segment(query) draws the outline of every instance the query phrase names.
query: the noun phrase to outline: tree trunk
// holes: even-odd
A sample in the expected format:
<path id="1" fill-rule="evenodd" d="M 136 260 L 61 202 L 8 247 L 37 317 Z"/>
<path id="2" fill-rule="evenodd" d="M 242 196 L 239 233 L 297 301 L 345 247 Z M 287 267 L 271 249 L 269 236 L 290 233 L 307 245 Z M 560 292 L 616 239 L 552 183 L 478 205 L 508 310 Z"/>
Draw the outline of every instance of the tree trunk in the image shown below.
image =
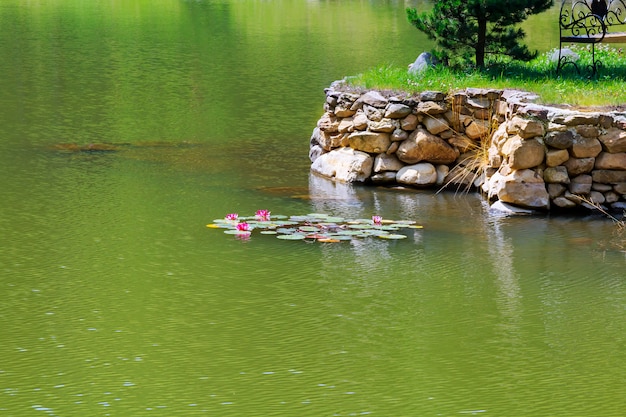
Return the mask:
<path id="1" fill-rule="evenodd" d="M 487 19 L 485 15 L 484 10 L 480 10 L 480 11 L 477 17 L 478 28 L 477 35 L 477 40 L 475 50 L 475 55 L 476 63 L 477 67 L 481 68 L 485 68 L 485 55 L 486 41 L 487 23 Z"/>

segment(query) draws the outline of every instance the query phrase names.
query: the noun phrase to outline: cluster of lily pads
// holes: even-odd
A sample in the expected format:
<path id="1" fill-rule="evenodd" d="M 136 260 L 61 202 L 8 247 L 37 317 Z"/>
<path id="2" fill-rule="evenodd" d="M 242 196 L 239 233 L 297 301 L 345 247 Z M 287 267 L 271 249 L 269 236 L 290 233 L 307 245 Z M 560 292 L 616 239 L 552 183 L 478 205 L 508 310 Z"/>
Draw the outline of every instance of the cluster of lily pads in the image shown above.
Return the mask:
<path id="1" fill-rule="evenodd" d="M 254 216 L 240 216 L 236 213 L 227 214 L 224 218 L 215 220 L 206 227 L 218 229 L 224 229 L 225 234 L 235 235 L 237 238 L 248 239 L 255 230 L 264 235 L 275 235 L 278 239 L 287 240 L 304 240 L 333 243 L 355 239 L 373 237 L 394 240 L 407 238 L 406 234 L 398 233 L 403 229 L 420 229 L 424 226 L 417 225 L 415 221 L 409 220 L 388 220 L 376 215 L 369 219 L 348 219 L 320 213 L 313 213 L 297 216 L 273 215 L 267 210 L 258 210 Z"/>

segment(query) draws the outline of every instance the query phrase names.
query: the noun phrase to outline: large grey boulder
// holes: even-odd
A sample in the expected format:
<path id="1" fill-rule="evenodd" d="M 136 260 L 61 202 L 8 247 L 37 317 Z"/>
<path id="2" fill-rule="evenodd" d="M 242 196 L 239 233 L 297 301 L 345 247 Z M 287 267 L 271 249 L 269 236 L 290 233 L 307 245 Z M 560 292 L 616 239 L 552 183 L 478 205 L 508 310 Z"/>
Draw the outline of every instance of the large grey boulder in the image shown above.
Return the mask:
<path id="1" fill-rule="evenodd" d="M 373 90 L 362 95 L 357 101 L 379 109 L 385 109 L 388 103 L 388 99 L 383 96 L 380 92 Z"/>
<path id="2" fill-rule="evenodd" d="M 545 149 L 542 143 L 535 139 L 531 139 L 525 140 L 517 134 L 509 138 L 505 143 L 502 149 L 502 153 L 508 158 L 508 163 L 511 169 L 524 169 L 536 167 L 543 162 L 545 155 Z"/>
<path id="3" fill-rule="evenodd" d="M 615 128 L 609 128 L 603 136 L 602 134 L 599 138 L 602 144 L 608 152 L 613 153 L 617 153 L 626 152 L 626 133 L 622 130 Z"/>
<path id="4" fill-rule="evenodd" d="M 384 118 L 398 119 L 403 118 L 411 114 L 412 110 L 409 106 L 399 103 L 390 103 L 387 107 L 385 111 Z"/>
<path id="5" fill-rule="evenodd" d="M 543 178 L 532 170 L 528 169 L 512 171 L 509 175 L 503 175 L 499 172 L 495 173 L 491 178 L 489 182 L 489 196 L 496 196 L 503 202 L 526 208 L 549 209 L 550 203 L 550 199 Z"/>
<path id="6" fill-rule="evenodd" d="M 413 75 L 423 73 L 428 67 L 433 67 L 439 62 L 431 53 L 427 52 L 422 52 L 416 59 L 413 63 L 409 65 L 408 72 Z"/>
<path id="7" fill-rule="evenodd" d="M 453 148 L 441 138 L 430 133 L 425 129 L 420 127 L 411 133 L 408 139 L 401 143 L 396 153 L 399 159 L 405 163 L 412 164 L 422 161 L 430 162 L 436 164 L 451 164 L 456 160 L 457 154 Z"/>
<path id="8" fill-rule="evenodd" d="M 570 150 L 571 155 L 576 158 L 594 158 L 599 155 L 602 150 L 602 146 L 599 140 L 595 138 L 589 138 L 575 134 L 574 139 L 572 146 Z"/>
<path id="9" fill-rule="evenodd" d="M 595 169 L 606 170 L 626 170 L 626 153 L 612 153 L 603 152 L 596 158 L 595 165 Z"/>
<path id="10" fill-rule="evenodd" d="M 335 180 L 345 182 L 364 182 L 371 176 L 374 159 L 369 154 L 349 148 L 340 148 L 321 155 L 311 164 L 311 170 L 316 173 Z"/>
<path id="11" fill-rule="evenodd" d="M 398 183 L 417 186 L 425 186 L 435 184 L 438 176 L 435 166 L 429 163 L 424 162 L 418 164 L 405 166 L 398 171 L 396 175 L 396 180 Z"/>
<path id="12" fill-rule="evenodd" d="M 389 133 L 365 131 L 359 131 L 351 134 L 348 139 L 351 148 L 365 152 L 372 153 L 385 153 L 391 144 L 390 135 Z"/>
<path id="13" fill-rule="evenodd" d="M 538 136 L 544 136 L 544 128 L 543 124 L 539 121 L 526 119 L 516 116 L 507 124 L 507 133 L 512 134 L 516 134 L 525 139 L 526 139 Z"/>
<path id="14" fill-rule="evenodd" d="M 397 171 L 401 169 L 405 165 L 394 155 L 380 154 L 375 157 L 373 168 L 373 172 L 377 173 L 385 171 Z"/>

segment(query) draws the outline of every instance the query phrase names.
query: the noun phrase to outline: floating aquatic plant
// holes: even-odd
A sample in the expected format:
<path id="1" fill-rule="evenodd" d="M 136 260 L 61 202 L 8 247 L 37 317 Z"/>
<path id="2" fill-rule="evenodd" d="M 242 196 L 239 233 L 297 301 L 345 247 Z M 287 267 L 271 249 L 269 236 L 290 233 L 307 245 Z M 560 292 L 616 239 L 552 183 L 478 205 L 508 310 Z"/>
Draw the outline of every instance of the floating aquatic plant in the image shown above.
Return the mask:
<path id="1" fill-rule="evenodd" d="M 406 239 L 407 235 L 401 233 L 401 229 L 421 229 L 422 226 L 411 220 L 383 220 L 382 216 L 375 215 L 370 219 L 348 219 L 320 213 L 313 213 L 295 216 L 275 215 L 270 217 L 270 210 L 258 210 L 254 216 L 240 217 L 234 213 L 229 214 L 222 219 L 217 219 L 206 227 L 224 229 L 224 233 L 233 235 L 241 239 L 248 239 L 254 230 L 259 230 L 259 234 L 272 235 L 281 240 L 297 240 L 316 241 L 324 243 L 336 243 L 361 238 L 378 238 L 392 240 Z"/>
<path id="2" fill-rule="evenodd" d="M 236 224 L 236 230 L 242 232 L 251 232 L 249 223 L 245 222 L 241 222 L 241 223 Z"/>
<path id="3" fill-rule="evenodd" d="M 267 210 L 257 210 L 255 216 L 256 219 L 260 221 L 270 221 L 270 216 L 271 212 Z"/>

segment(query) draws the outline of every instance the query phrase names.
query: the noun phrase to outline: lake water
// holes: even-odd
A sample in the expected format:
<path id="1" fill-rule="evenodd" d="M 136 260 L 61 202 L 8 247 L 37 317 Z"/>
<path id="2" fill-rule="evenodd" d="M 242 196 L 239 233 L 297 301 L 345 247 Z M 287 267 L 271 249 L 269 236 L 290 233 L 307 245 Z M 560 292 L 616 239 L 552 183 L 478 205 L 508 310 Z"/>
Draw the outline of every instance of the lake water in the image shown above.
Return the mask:
<path id="1" fill-rule="evenodd" d="M 510 218 L 493 216 L 479 196 L 472 194 L 402 192 L 337 184 L 309 175 L 308 140 L 322 109 L 324 90 L 332 81 L 385 62 L 407 64 L 430 45 L 406 20 L 403 8 L 424 2 L 384 1 L 126 0 L 5 0 L 0 3 L 0 371 L 0 416 L 445 416 L 468 415 L 517 416 L 622 416 L 626 405 L 626 256 L 613 246 L 615 227 L 601 216 Z M 352 218 L 412 219 L 424 226 L 398 241 L 368 239 L 332 244 L 289 242 L 258 234 L 244 241 L 205 226 L 231 212 L 250 216 L 259 208 L 286 215 L 320 212 Z M 544 51 L 557 46 L 556 13 L 535 17 L 529 26 L 530 45 Z M 68 144 L 85 145 L 115 143 L 115 151 L 75 151 Z"/>

